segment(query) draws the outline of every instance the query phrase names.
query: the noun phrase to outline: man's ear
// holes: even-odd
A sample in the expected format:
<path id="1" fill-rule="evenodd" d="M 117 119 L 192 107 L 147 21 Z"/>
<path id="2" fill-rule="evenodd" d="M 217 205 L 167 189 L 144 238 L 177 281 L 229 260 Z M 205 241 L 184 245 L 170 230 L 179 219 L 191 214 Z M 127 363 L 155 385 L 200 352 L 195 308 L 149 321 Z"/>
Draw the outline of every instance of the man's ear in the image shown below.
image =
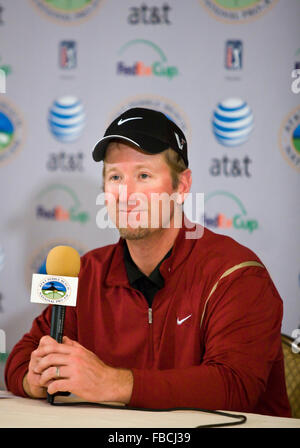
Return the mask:
<path id="1" fill-rule="evenodd" d="M 186 194 L 190 191 L 192 183 L 192 174 L 191 170 L 187 168 L 187 169 L 180 173 L 179 176 L 179 181 L 177 191 L 178 195 L 177 196 L 177 202 L 179 205 L 183 204 L 185 197 Z"/>
<path id="2" fill-rule="evenodd" d="M 103 160 L 102 176 L 102 192 L 105 192 L 105 160 Z"/>

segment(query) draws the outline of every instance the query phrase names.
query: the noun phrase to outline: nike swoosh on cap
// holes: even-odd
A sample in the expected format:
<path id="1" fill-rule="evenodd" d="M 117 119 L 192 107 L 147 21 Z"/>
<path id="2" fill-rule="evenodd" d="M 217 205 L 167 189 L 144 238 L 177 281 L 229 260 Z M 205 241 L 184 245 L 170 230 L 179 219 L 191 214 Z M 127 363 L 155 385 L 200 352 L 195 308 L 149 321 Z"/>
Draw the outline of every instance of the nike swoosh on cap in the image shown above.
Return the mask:
<path id="1" fill-rule="evenodd" d="M 130 120 L 143 119 L 143 117 L 130 117 L 132 118 L 122 119 L 122 118 L 119 120 L 117 124 L 120 126 L 121 125 L 126 122 Z"/>
<path id="2" fill-rule="evenodd" d="M 177 324 L 180 325 L 185 321 L 193 315 L 191 314 L 182 319 L 180 320 L 177 316 Z"/>

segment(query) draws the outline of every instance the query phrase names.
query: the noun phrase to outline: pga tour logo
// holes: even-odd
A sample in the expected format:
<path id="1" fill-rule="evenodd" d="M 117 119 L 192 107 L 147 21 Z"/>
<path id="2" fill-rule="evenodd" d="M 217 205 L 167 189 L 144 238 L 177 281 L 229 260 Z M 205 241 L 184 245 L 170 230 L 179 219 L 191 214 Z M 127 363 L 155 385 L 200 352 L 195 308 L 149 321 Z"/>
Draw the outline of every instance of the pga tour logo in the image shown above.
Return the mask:
<path id="1" fill-rule="evenodd" d="M 77 288 L 78 284 L 78 278 L 72 277 L 58 276 L 39 274 L 33 274 L 32 283 L 31 298 L 31 302 L 38 303 L 44 303 L 74 306 L 76 305 Z"/>

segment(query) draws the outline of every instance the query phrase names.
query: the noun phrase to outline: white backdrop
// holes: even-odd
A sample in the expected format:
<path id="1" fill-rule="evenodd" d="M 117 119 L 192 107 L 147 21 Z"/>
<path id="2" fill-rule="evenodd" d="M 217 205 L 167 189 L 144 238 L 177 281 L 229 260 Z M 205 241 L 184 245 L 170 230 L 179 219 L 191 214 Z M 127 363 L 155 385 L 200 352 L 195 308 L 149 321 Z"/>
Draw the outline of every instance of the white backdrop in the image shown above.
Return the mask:
<path id="1" fill-rule="evenodd" d="M 205 192 L 205 222 L 211 229 L 231 236 L 256 252 L 268 268 L 284 302 L 283 332 L 289 334 L 300 325 L 299 177 L 300 163 L 300 85 L 293 70 L 300 68 L 300 0 L 144 0 L 0 0 L 0 67 L 6 75 L 6 93 L 0 93 L 0 166 L 1 178 L 0 265 L 0 328 L 6 333 L 6 353 L 30 327 L 33 319 L 43 307 L 29 303 L 31 274 L 40 271 L 49 249 L 58 244 L 70 244 L 81 252 L 117 241 L 118 233 L 112 229 L 100 230 L 96 225 L 96 198 L 101 190 L 101 165 L 93 162 L 91 154 L 94 145 L 102 135 L 108 123 L 121 111 L 133 105 L 160 109 L 181 126 L 187 136 L 190 165 L 193 173 L 192 192 Z M 215 136 L 212 117 L 220 102 L 216 127 L 226 139 Z M 228 121 L 228 108 L 237 107 L 243 103 L 242 109 L 233 112 L 235 122 Z M 6 355 L 1 353 L 0 383 L 3 387 L 3 367 Z M 243 129 L 240 134 L 228 131 L 228 125 Z M 246 136 L 242 142 L 234 139 L 239 134 Z M 244 112 L 248 117 L 244 122 L 239 118 Z M 63 116 L 70 113 L 71 121 Z"/>

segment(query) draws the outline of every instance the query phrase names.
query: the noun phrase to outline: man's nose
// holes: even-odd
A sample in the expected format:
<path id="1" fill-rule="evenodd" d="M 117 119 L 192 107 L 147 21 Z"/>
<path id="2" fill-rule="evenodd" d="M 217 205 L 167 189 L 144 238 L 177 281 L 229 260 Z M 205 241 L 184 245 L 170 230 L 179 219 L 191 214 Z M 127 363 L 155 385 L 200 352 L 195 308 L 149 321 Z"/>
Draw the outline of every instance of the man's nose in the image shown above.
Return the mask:
<path id="1" fill-rule="evenodd" d="M 134 194 L 135 190 L 134 184 L 132 180 L 128 179 L 127 179 L 119 185 L 119 201 L 123 203 L 127 203 L 131 195 Z"/>
<path id="2" fill-rule="evenodd" d="M 143 202 L 145 201 L 144 194 L 141 192 L 136 188 L 136 184 L 134 180 L 129 179 L 119 185 L 119 204 L 121 209 L 123 205 L 125 207 L 128 209 L 131 209 L 139 205 Z"/>

